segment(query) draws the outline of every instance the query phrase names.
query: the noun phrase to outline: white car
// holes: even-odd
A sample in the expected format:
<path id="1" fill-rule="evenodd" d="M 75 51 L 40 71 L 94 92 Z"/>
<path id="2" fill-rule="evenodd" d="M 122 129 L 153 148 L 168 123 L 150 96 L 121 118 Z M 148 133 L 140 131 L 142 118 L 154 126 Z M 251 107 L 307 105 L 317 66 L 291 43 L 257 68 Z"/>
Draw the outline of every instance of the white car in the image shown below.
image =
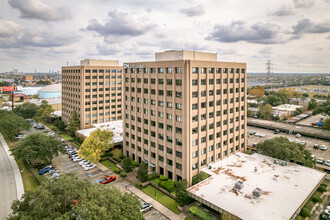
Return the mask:
<path id="1" fill-rule="evenodd" d="M 257 132 L 256 131 L 255 136 L 259 136 L 258 137 L 261 135 Z"/>
<path id="2" fill-rule="evenodd" d="M 55 136 L 55 133 L 53 132 L 49 132 L 48 135 L 51 136 Z"/>
<path id="3" fill-rule="evenodd" d="M 315 161 L 316 157 L 316 156 L 312 154 L 311 156 L 313 160 L 314 159 Z"/>
<path id="4" fill-rule="evenodd" d="M 151 203 L 147 203 L 145 202 L 140 205 L 142 205 L 142 209 L 139 209 L 141 210 L 139 211 L 144 213 L 152 209 L 153 205 Z"/>
<path id="5" fill-rule="evenodd" d="M 74 162 L 78 162 L 83 160 L 83 158 L 77 157 L 73 159 Z"/>
<path id="6" fill-rule="evenodd" d="M 320 148 L 320 150 L 326 151 L 327 149 L 328 148 L 324 145 L 323 144 Z"/>
<path id="7" fill-rule="evenodd" d="M 302 136 L 300 134 L 296 134 L 296 137 L 299 138 Z"/>
<path id="8" fill-rule="evenodd" d="M 293 139 L 289 139 L 290 142 L 293 142 Z"/>
<path id="9" fill-rule="evenodd" d="M 295 142 L 296 143 L 300 143 L 300 141 L 296 139 Z"/>
<path id="10" fill-rule="evenodd" d="M 306 142 L 304 141 L 299 142 L 303 145 L 306 145 Z"/>
<path id="11" fill-rule="evenodd" d="M 326 166 L 330 166 L 330 160 L 327 160 L 325 163 Z"/>
<path id="12" fill-rule="evenodd" d="M 86 171 L 94 168 L 95 167 L 97 166 L 95 164 L 91 164 L 89 165 L 84 167 L 85 172 Z"/>
<path id="13" fill-rule="evenodd" d="M 83 165 L 84 163 L 88 163 L 90 161 L 86 160 L 82 160 L 84 161 L 79 162 L 79 165 Z"/>
<path id="14" fill-rule="evenodd" d="M 84 168 L 92 164 L 93 163 L 89 162 L 84 164 L 81 166 Z"/>
<path id="15" fill-rule="evenodd" d="M 322 158 L 318 158 L 317 161 L 318 164 L 323 164 L 324 163 L 324 159 Z"/>
<path id="16" fill-rule="evenodd" d="M 260 132 L 259 137 L 265 137 L 267 135 L 263 133 L 261 133 Z"/>

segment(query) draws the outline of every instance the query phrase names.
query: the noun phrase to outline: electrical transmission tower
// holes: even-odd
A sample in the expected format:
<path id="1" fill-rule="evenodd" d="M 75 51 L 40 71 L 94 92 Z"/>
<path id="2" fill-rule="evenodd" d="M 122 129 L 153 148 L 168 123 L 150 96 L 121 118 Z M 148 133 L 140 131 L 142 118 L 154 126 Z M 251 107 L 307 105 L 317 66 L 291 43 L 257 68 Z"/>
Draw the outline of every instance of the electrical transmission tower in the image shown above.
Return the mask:
<path id="1" fill-rule="evenodd" d="M 266 66 L 267 74 L 267 83 L 269 80 L 270 76 L 273 69 L 272 67 L 273 63 L 272 64 L 270 60 L 267 60 Z"/>

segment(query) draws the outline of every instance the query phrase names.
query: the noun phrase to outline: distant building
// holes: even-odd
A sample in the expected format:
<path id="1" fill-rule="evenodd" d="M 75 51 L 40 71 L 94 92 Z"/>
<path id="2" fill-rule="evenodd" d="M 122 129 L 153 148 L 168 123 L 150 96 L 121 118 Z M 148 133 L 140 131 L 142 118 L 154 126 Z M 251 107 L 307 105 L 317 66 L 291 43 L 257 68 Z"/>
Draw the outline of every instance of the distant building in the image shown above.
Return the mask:
<path id="1" fill-rule="evenodd" d="M 24 94 L 20 93 L 15 93 L 14 96 L 14 102 L 24 102 L 24 101 L 32 99 L 32 98 Z M 10 95 L 11 99 L 12 101 L 12 95 Z"/>
<path id="2" fill-rule="evenodd" d="M 290 98 L 290 104 L 302 106 L 303 109 L 306 110 L 307 110 L 309 103 L 311 102 L 311 98 L 304 98 L 306 99 L 298 98 Z"/>
<path id="3" fill-rule="evenodd" d="M 62 95 L 62 85 L 60 84 L 54 84 L 52 85 L 46 86 L 38 90 L 38 98 L 52 98 L 61 97 Z"/>
<path id="4" fill-rule="evenodd" d="M 80 122 L 80 129 L 89 128 L 95 124 L 119 120 L 122 120 L 122 73 L 123 67 L 119 65 L 119 60 L 101 60 L 87 59 L 81 61 L 81 66 L 76 66 L 62 67 L 62 120 L 67 123 L 68 123 L 74 110 L 77 112 Z"/>
<path id="5" fill-rule="evenodd" d="M 33 81 L 33 75 L 26 75 L 22 77 L 22 81 Z"/>
<path id="6" fill-rule="evenodd" d="M 281 120 L 289 118 L 289 117 L 294 115 L 294 111 L 298 108 L 303 108 L 303 106 L 297 105 L 284 104 L 282 105 L 281 105 L 273 107 L 273 114 L 274 116 L 278 116 Z"/>

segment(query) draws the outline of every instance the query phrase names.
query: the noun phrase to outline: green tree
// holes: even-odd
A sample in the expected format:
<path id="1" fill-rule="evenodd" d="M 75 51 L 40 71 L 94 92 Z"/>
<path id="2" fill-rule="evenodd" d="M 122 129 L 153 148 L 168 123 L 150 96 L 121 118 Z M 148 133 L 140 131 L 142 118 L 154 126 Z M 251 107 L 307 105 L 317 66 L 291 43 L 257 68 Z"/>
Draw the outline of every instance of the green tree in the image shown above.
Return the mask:
<path id="1" fill-rule="evenodd" d="M 138 179 L 143 183 L 147 181 L 148 179 L 148 164 L 143 161 L 142 162 L 139 167 L 137 173 L 137 179 Z"/>
<path id="2" fill-rule="evenodd" d="M 326 118 L 328 119 L 323 120 L 323 128 L 328 129 L 326 130 L 330 130 L 330 118 Z"/>
<path id="3" fill-rule="evenodd" d="M 266 105 L 261 107 L 259 113 L 260 117 L 266 119 L 270 119 L 272 116 L 272 112 L 273 110 L 271 105 L 270 104 L 266 104 Z"/>
<path id="4" fill-rule="evenodd" d="M 192 185 L 194 185 L 208 178 L 209 176 L 208 174 L 202 171 L 200 173 L 192 178 Z"/>
<path id="5" fill-rule="evenodd" d="M 185 179 L 177 182 L 176 183 L 175 191 L 176 195 L 176 201 L 180 204 L 178 205 L 183 206 L 187 204 L 191 201 L 191 199 L 188 194 L 186 190 L 188 184 L 186 179 Z"/>
<path id="6" fill-rule="evenodd" d="M 67 126 L 66 125 L 65 123 L 58 118 L 54 121 L 54 125 L 61 131 L 64 132 L 65 131 Z"/>
<path id="7" fill-rule="evenodd" d="M 37 112 L 38 111 L 38 107 L 37 105 L 33 103 L 26 102 L 21 105 L 16 106 L 13 110 L 14 113 L 22 117 L 27 119 L 28 118 L 33 118 Z"/>
<path id="8" fill-rule="evenodd" d="M 17 115 L 13 112 L 12 111 L 0 110 L 0 132 L 4 137 L 9 139 L 10 140 L 14 140 L 18 133 L 19 132 L 24 130 L 28 130 L 31 128 L 31 124 L 26 120 L 22 117 Z"/>
<path id="9" fill-rule="evenodd" d="M 303 93 L 302 96 L 307 98 L 308 96 L 309 98 L 309 94 L 307 93 Z"/>
<path id="10" fill-rule="evenodd" d="M 308 110 L 312 110 L 316 108 L 317 108 L 317 103 L 315 99 L 311 99 L 311 101 L 308 107 Z"/>
<path id="11" fill-rule="evenodd" d="M 75 132 L 79 129 L 79 125 L 80 125 L 79 119 L 76 111 L 74 110 L 71 115 L 70 121 L 68 125 L 68 128 L 70 132 L 71 136 L 75 136 Z"/>
<path id="12" fill-rule="evenodd" d="M 43 100 L 40 105 L 38 111 L 35 115 L 34 119 L 37 121 L 45 120 L 46 121 L 50 121 L 52 111 L 53 113 L 54 111 L 54 110 L 51 105 L 48 105 L 48 102 L 45 100 Z"/>
<path id="13" fill-rule="evenodd" d="M 45 135 L 41 133 L 35 133 L 30 135 L 29 135 L 19 141 L 12 146 L 11 151 L 13 155 L 14 155 L 16 159 L 21 159 L 24 161 L 32 159 L 41 161 L 47 163 L 51 161 L 54 157 L 59 156 L 59 152 L 63 153 L 65 152 L 64 148 L 61 143 L 58 139 L 52 136 Z"/>
<path id="14" fill-rule="evenodd" d="M 89 137 L 85 139 L 78 152 L 79 156 L 91 161 L 91 162 L 95 163 L 99 161 L 106 151 L 113 148 L 113 132 L 106 130 L 102 130 L 98 128 L 98 129 L 92 132 Z"/>
<path id="15" fill-rule="evenodd" d="M 123 168 L 127 173 L 132 172 L 133 165 L 132 164 L 130 157 L 125 157 L 125 159 L 123 161 Z"/>
<path id="16" fill-rule="evenodd" d="M 293 114 L 294 114 L 294 116 L 300 115 L 302 113 L 302 109 L 300 108 L 296 108 L 296 109 Z"/>
<path id="17" fill-rule="evenodd" d="M 12 213 L 9 217 L 8 220 L 33 219 L 98 219 L 121 220 L 140 220 L 144 219 L 142 213 L 138 210 L 142 207 L 139 200 L 136 196 L 127 193 L 123 194 L 115 187 L 107 187 L 101 184 L 94 184 L 87 180 L 79 180 L 75 174 L 61 174 L 60 178 L 43 181 L 41 185 L 34 190 L 26 192 L 23 196 L 21 200 L 14 201 L 12 205 Z"/>
<path id="18" fill-rule="evenodd" d="M 252 111 L 248 109 L 247 112 L 247 117 L 253 117 L 254 115 L 253 111 Z"/>
<path id="19" fill-rule="evenodd" d="M 300 163 L 308 167 L 313 167 L 315 163 L 315 161 L 311 156 L 311 152 L 307 149 L 306 149 L 304 145 L 292 142 L 291 142 L 285 137 L 275 137 L 275 138 L 268 140 L 265 141 L 257 144 L 257 152 L 264 155 L 276 158 L 287 161 L 291 161 Z"/>
<path id="20" fill-rule="evenodd" d="M 324 103 L 315 110 L 313 111 L 313 115 L 324 113 L 328 115 L 330 115 L 330 101 L 326 101 L 328 102 Z"/>

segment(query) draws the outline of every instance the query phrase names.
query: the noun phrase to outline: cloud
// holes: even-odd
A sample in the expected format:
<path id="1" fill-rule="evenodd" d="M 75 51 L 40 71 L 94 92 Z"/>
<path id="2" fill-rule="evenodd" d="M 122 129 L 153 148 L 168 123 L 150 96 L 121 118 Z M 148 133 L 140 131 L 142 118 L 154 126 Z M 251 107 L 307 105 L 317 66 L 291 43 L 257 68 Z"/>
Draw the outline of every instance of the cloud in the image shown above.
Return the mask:
<path id="1" fill-rule="evenodd" d="M 21 13 L 21 17 L 23 18 L 32 19 L 36 19 L 46 21 L 56 21 L 63 20 L 67 19 L 71 17 L 71 11 L 68 9 L 64 7 L 52 7 L 40 1 L 42 0 L 9 0 L 8 2 L 11 6 L 12 7 L 18 9 Z"/>
<path id="2" fill-rule="evenodd" d="M 315 0 L 295 0 L 293 1 L 294 3 L 295 8 L 308 8 L 314 6 L 315 2 Z"/>
<path id="3" fill-rule="evenodd" d="M 294 13 L 293 8 L 286 6 L 282 6 L 282 7 L 272 13 L 271 15 L 276 16 L 287 16 L 294 15 Z"/>
<path id="4" fill-rule="evenodd" d="M 0 37 L 8 37 L 12 36 L 17 35 L 20 29 L 20 25 L 12 21 L 0 19 Z"/>
<path id="5" fill-rule="evenodd" d="M 272 52 L 272 47 L 267 46 L 265 47 L 260 50 L 259 51 L 260 54 L 271 54 Z"/>
<path id="6" fill-rule="evenodd" d="M 205 39 L 210 40 L 216 40 L 216 41 L 229 43 L 243 41 L 251 43 L 270 44 L 281 43 L 284 41 L 281 39 L 279 39 L 278 33 L 280 32 L 280 28 L 277 24 L 258 22 L 254 24 L 250 25 L 243 21 L 234 21 L 228 25 L 218 25 L 214 26 L 213 30 L 210 35 Z"/>
<path id="7" fill-rule="evenodd" d="M 321 23 L 315 23 L 310 20 L 311 19 L 306 18 L 299 21 L 298 22 L 296 25 L 292 26 L 293 32 L 292 31 L 293 37 L 291 38 L 296 39 L 300 38 L 304 33 L 314 33 L 312 34 L 319 33 L 329 33 L 330 31 L 330 21 L 326 21 Z"/>
<path id="8" fill-rule="evenodd" d="M 33 47 L 40 48 L 44 47 L 45 48 L 52 48 L 66 46 L 70 45 L 77 42 L 80 38 L 73 34 L 59 34 L 57 30 L 54 29 L 42 31 L 36 30 L 31 30 L 25 29 L 18 34 L 12 35 L 5 38 L 0 38 L 0 48 L 18 48 Z"/>
<path id="9" fill-rule="evenodd" d="M 203 6 L 202 5 L 198 5 L 196 6 L 195 6 L 187 8 L 183 8 L 179 10 L 182 14 L 184 14 L 189 17 L 199 16 L 205 14 L 205 11 Z"/>
<path id="10" fill-rule="evenodd" d="M 116 42 L 118 40 L 124 40 L 130 37 L 134 37 L 142 35 L 149 31 L 155 27 L 155 25 L 148 22 L 146 18 L 136 16 L 135 14 L 131 14 L 117 10 L 113 10 L 108 13 L 108 19 L 104 24 L 94 19 L 90 21 L 88 26 L 87 26 L 86 30 L 90 31 L 94 31 L 104 37 L 105 42 L 112 43 Z"/>

